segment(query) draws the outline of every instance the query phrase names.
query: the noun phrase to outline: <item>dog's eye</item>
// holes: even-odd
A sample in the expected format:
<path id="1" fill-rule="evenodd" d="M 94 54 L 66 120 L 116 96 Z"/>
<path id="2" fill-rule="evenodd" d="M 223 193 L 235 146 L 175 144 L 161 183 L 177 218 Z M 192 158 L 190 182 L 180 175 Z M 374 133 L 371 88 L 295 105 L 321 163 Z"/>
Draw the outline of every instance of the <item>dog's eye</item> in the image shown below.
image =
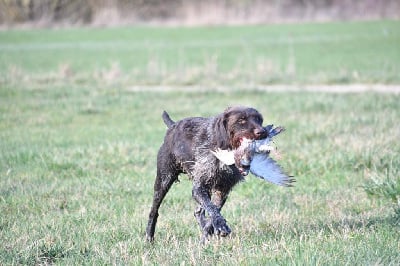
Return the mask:
<path id="1" fill-rule="evenodd" d="M 241 118 L 238 120 L 239 125 L 240 124 L 246 124 L 247 121 L 245 120 L 247 119 Z"/>

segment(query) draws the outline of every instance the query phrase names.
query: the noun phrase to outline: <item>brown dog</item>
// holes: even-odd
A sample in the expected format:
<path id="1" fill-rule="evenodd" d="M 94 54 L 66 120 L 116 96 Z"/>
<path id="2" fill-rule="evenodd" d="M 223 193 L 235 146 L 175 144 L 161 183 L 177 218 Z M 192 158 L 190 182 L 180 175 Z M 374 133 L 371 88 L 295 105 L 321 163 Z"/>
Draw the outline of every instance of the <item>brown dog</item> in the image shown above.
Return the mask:
<path id="1" fill-rule="evenodd" d="M 195 215 L 202 231 L 203 241 L 209 236 L 215 234 L 221 236 L 228 236 L 231 231 L 220 212 L 230 191 L 239 181 L 243 180 L 243 173 L 238 169 L 244 169 L 249 166 L 241 165 L 234 165 L 228 166 L 219 161 L 211 152 L 218 149 L 229 150 L 239 147 L 242 139 L 259 139 L 268 134 L 262 126 L 263 120 L 262 116 L 256 109 L 243 107 L 233 107 L 216 116 L 208 118 L 198 117 L 185 118 L 176 122 L 172 121 L 167 113 L 163 112 L 163 119 L 168 128 L 164 141 L 158 152 L 157 163 L 157 174 L 154 186 L 154 193 L 153 202 L 149 217 L 146 233 L 147 240 L 153 241 L 159 208 L 163 199 L 173 183 L 178 180 L 178 175 L 182 173 L 188 174 L 193 183 L 192 195 L 198 204 Z"/>

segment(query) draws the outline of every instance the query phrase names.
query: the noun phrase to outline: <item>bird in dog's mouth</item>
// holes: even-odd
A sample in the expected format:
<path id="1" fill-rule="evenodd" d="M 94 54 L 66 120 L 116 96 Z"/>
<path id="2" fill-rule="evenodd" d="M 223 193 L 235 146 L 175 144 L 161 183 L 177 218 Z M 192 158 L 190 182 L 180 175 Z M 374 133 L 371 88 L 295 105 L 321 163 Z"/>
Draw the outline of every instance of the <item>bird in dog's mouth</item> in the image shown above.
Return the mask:
<path id="1" fill-rule="evenodd" d="M 256 140 L 245 138 L 240 139 L 240 145 L 237 149 L 231 150 L 224 150 L 218 149 L 215 151 L 211 151 L 221 162 L 227 165 L 236 165 L 241 175 L 247 176 L 250 172 L 256 176 L 277 185 L 284 186 L 292 186 L 292 183 L 296 181 L 292 176 L 288 176 L 281 167 L 274 160 L 269 157 L 271 151 L 275 150 L 274 146 L 270 145 L 272 138 L 285 130 L 285 128 L 280 126 L 274 128 L 273 125 L 269 125 L 263 128 L 268 133 L 265 138 Z"/>

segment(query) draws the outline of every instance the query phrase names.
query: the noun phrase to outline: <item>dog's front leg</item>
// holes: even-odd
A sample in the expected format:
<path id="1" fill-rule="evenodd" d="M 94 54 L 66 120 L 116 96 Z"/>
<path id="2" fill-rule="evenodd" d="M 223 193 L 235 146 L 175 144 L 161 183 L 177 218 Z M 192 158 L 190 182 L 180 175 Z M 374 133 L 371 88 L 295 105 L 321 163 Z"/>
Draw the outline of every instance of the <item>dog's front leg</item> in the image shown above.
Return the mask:
<path id="1" fill-rule="evenodd" d="M 226 221 L 220 213 L 220 208 L 212 203 L 209 191 L 203 184 L 195 184 L 193 188 L 192 193 L 193 198 L 197 201 L 204 210 L 206 210 L 210 217 L 211 221 L 214 231 L 214 233 L 220 236 L 226 236 L 230 234 L 231 230 L 226 223 Z M 202 228 L 204 234 L 208 235 L 211 228 L 206 228 L 209 226 L 204 226 L 206 227 Z"/>
<path id="2" fill-rule="evenodd" d="M 205 213 L 205 209 L 199 205 L 197 209 L 195 211 L 194 215 L 196 218 L 201 229 L 202 235 L 201 240 L 201 242 L 203 245 L 208 238 L 208 237 L 214 234 L 214 229 L 212 223 L 210 219 L 206 218 Z"/>

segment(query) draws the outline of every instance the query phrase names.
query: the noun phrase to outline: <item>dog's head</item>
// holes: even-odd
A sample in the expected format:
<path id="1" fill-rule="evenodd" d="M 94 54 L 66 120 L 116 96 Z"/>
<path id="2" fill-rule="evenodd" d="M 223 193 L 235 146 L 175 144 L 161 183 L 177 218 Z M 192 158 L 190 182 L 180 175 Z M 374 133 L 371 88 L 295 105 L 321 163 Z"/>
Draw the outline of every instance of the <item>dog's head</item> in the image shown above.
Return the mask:
<path id="1" fill-rule="evenodd" d="M 219 147 L 225 149 L 237 149 L 241 144 L 244 139 L 253 140 L 265 138 L 268 133 L 262 126 L 263 121 L 263 117 L 256 109 L 252 108 L 238 106 L 226 109 L 222 115 L 221 123 L 223 124 L 222 128 L 224 132 L 221 134 L 225 140 L 225 147 Z M 241 165 L 239 162 L 235 164 L 239 169 L 248 167 L 250 166 L 245 165 Z"/>
<path id="2" fill-rule="evenodd" d="M 226 109 L 224 113 L 224 125 L 228 135 L 230 145 L 232 149 L 236 149 L 240 146 L 243 139 L 253 139 L 253 140 L 262 138 L 265 133 L 265 129 L 262 127 L 263 119 L 262 115 L 254 108 L 242 107 L 231 107 Z"/>

